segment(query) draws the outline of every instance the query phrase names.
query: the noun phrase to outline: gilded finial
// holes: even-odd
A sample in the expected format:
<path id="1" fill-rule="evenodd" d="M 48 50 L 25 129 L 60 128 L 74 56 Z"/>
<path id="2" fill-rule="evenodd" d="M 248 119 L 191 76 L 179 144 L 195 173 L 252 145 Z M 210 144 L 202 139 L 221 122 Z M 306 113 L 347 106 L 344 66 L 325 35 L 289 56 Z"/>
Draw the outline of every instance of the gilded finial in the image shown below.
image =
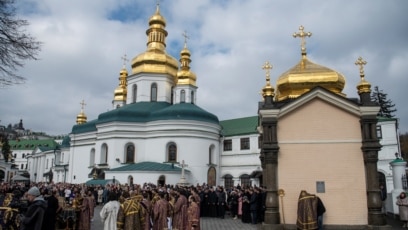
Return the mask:
<path id="1" fill-rule="evenodd" d="M 86 105 L 83 99 L 80 103 L 81 107 L 81 111 L 85 110 L 84 109 L 85 104 Z"/>
<path id="2" fill-rule="evenodd" d="M 361 58 L 363 57 L 359 57 L 357 61 L 356 60 L 355 65 L 359 65 L 360 75 L 361 76 L 363 77 L 365 75 L 364 72 L 364 65 L 368 64 L 367 63 L 366 61 Z"/>
<path id="3" fill-rule="evenodd" d="M 267 60 L 264 65 L 263 64 L 262 69 L 266 71 L 266 84 L 262 90 L 262 95 L 263 97 L 268 96 L 274 97 L 275 96 L 274 92 L 274 88 L 271 86 L 270 81 L 270 71 L 273 67 Z"/>
<path id="4" fill-rule="evenodd" d="M 306 53 L 306 48 L 305 44 L 306 44 L 305 38 L 307 37 L 311 37 L 312 33 L 310 32 L 304 32 L 304 27 L 301 25 L 299 28 L 299 32 L 295 32 L 293 35 L 294 38 L 300 37 L 301 39 L 301 49 L 302 55 L 304 55 L 305 56 L 307 52 Z"/>
<path id="5" fill-rule="evenodd" d="M 123 60 L 123 68 L 125 68 L 126 64 L 129 60 L 128 58 L 127 60 L 127 56 L 125 53 L 123 57 L 120 58 Z"/>
<path id="6" fill-rule="evenodd" d="M 270 71 L 273 67 L 267 60 L 263 66 L 262 65 L 262 70 L 263 68 L 266 72 L 266 80 L 269 81 L 270 81 Z"/>
<path id="7" fill-rule="evenodd" d="M 365 80 L 364 67 L 367 63 L 366 61 L 361 58 L 363 57 L 359 57 L 355 63 L 355 65 L 358 65 L 359 67 L 360 73 L 360 77 L 361 79 L 357 86 L 358 92 L 359 94 L 366 93 L 370 93 L 371 91 L 371 84 L 367 81 Z"/>
<path id="8" fill-rule="evenodd" d="M 190 38 L 185 30 L 182 34 L 182 35 L 184 38 L 184 47 L 187 47 L 187 40 L 190 39 Z"/>

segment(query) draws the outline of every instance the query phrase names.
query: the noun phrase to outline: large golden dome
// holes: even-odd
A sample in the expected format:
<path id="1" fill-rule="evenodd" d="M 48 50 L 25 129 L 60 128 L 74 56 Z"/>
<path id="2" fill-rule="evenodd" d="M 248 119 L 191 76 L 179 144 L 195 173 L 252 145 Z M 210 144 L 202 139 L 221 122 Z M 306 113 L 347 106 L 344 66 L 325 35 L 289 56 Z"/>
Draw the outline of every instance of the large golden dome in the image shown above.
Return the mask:
<path id="1" fill-rule="evenodd" d="M 131 64 L 132 70 L 132 74 L 143 73 L 141 72 L 150 73 L 160 73 L 172 75 L 176 83 L 177 77 L 178 64 L 177 60 L 173 57 L 167 54 L 165 49 L 166 47 L 165 39 L 168 33 L 165 29 L 166 21 L 159 11 L 159 7 L 158 5 L 156 11 L 154 15 L 150 17 L 149 22 L 149 29 L 145 31 L 148 37 L 147 48 L 146 52 L 140 54 L 133 59 Z"/>
<path id="2" fill-rule="evenodd" d="M 345 85 L 345 79 L 343 75 L 335 71 L 323 66 L 316 64 L 312 62 L 304 55 L 300 61 L 300 62 L 280 76 L 277 81 L 277 91 L 276 100 L 281 101 L 290 98 L 296 98 L 316 87 L 319 86 L 323 87 L 337 94 L 345 96 L 342 92 Z"/>
<path id="3" fill-rule="evenodd" d="M 346 96 L 342 92 L 345 85 L 345 77 L 341 74 L 329 68 L 314 63 L 307 58 L 304 38 L 312 36 L 310 32 L 307 33 L 303 31 L 303 26 L 300 26 L 300 33 L 296 33 L 292 36 L 302 38 L 302 47 L 301 45 L 302 56 L 301 60 L 294 66 L 279 77 L 277 81 L 277 91 L 275 99 L 277 101 L 296 98 L 318 86 L 325 88 L 339 95 Z"/>

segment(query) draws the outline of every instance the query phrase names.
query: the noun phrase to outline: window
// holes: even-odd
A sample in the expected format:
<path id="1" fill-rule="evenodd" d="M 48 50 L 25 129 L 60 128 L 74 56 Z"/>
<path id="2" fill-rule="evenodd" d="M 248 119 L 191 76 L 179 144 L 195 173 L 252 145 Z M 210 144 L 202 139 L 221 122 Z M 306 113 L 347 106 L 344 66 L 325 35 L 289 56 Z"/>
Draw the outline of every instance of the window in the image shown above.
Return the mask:
<path id="1" fill-rule="evenodd" d="M 224 176 L 224 186 L 226 189 L 229 188 L 233 187 L 233 177 L 230 175 L 228 174 Z"/>
<path id="2" fill-rule="evenodd" d="M 242 138 L 240 139 L 241 143 L 241 150 L 246 150 L 250 149 L 250 139 L 248 138 Z"/>
<path id="3" fill-rule="evenodd" d="M 240 178 L 241 184 L 241 186 L 245 188 L 245 187 L 249 187 L 251 186 L 251 182 L 250 177 L 248 174 L 243 174 L 243 176 L 242 174 Z"/>
<path id="4" fill-rule="evenodd" d="M 170 144 L 168 147 L 168 162 L 177 162 L 177 148 L 175 144 Z"/>
<path id="5" fill-rule="evenodd" d="M 181 90 L 180 98 L 180 102 L 183 103 L 185 102 L 185 90 Z"/>
<path id="6" fill-rule="evenodd" d="M 14 154 L 13 158 L 17 158 L 17 154 Z"/>
<path id="7" fill-rule="evenodd" d="M 132 87 L 132 103 L 136 103 L 137 95 L 137 86 L 135 83 Z"/>
<path id="8" fill-rule="evenodd" d="M 93 149 L 95 148 L 91 149 L 90 155 L 89 166 L 94 166 L 95 162 L 95 149 Z"/>
<path id="9" fill-rule="evenodd" d="M 381 126 L 376 126 L 376 130 L 377 136 L 378 139 L 382 139 L 382 131 Z"/>
<path id="10" fill-rule="evenodd" d="M 228 140 L 224 140 L 223 145 L 224 146 L 223 149 L 225 151 L 231 151 L 232 149 L 232 140 L 230 139 Z"/>
<path id="11" fill-rule="evenodd" d="M 156 102 L 157 100 L 157 84 L 155 83 L 154 82 L 151 86 L 151 102 Z"/>
<path id="12" fill-rule="evenodd" d="M 25 158 L 25 154 L 23 152 L 22 157 L 23 158 Z"/>
<path id="13" fill-rule="evenodd" d="M 135 153 L 135 149 L 133 144 L 129 144 L 126 148 L 126 158 L 125 162 L 128 163 L 134 163 L 135 161 L 134 157 Z"/>
<path id="14" fill-rule="evenodd" d="M 171 104 L 174 104 L 174 96 L 175 92 L 174 91 L 174 87 L 172 87 L 171 92 Z"/>
<path id="15" fill-rule="evenodd" d="M 191 91 L 191 104 L 194 104 L 195 99 L 194 95 L 194 91 Z"/>
<path id="16" fill-rule="evenodd" d="M 103 164 L 107 164 L 108 154 L 108 148 L 107 144 L 104 143 L 101 148 L 101 154 L 100 163 Z"/>
<path id="17" fill-rule="evenodd" d="M 48 169 L 49 163 L 49 159 L 46 159 L 46 169 Z"/>
<path id="18" fill-rule="evenodd" d="M 24 164 L 21 164 L 21 165 L 20 169 L 24 169 Z"/>

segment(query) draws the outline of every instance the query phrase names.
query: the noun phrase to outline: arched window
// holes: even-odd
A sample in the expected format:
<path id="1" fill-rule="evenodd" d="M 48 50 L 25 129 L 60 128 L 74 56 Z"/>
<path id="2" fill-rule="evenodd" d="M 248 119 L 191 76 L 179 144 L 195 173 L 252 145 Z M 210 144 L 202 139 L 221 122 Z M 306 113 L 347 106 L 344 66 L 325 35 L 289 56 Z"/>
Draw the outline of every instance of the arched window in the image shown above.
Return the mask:
<path id="1" fill-rule="evenodd" d="M 151 86 L 151 102 L 156 102 L 157 100 L 157 84 L 155 83 L 154 82 Z"/>
<path id="2" fill-rule="evenodd" d="M 127 144 L 126 151 L 126 155 L 125 162 L 128 163 L 134 163 L 135 161 L 135 148 L 133 144 L 129 144 L 128 146 Z"/>
<path id="3" fill-rule="evenodd" d="M 186 98 L 185 91 L 186 90 L 181 90 L 180 98 L 180 102 L 183 103 L 185 102 L 185 96 Z"/>
<path id="4" fill-rule="evenodd" d="M 214 150 L 215 149 L 214 145 L 211 145 L 209 148 L 209 165 L 215 164 L 215 158 L 214 153 L 215 155 Z"/>
<path id="5" fill-rule="evenodd" d="M 23 152 L 22 157 L 23 158 L 25 158 L 25 154 Z"/>
<path id="6" fill-rule="evenodd" d="M 251 182 L 250 177 L 248 174 L 243 174 L 243 176 L 242 174 L 240 178 L 241 184 L 241 186 L 245 188 L 245 187 L 249 187 L 251 186 Z"/>
<path id="7" fill-rule="evenodd" d="M 101 154 L 100 163 L 103 164 L 107 164 L 108 156 L 108 148 L 107 144 L 103 143 L 105 144 L 102 144 L 101 150 Z"/>
<path id="8" fill-rule="evenodd" d="M 131 186 L 133 186 L 133 176 L 129 175 L 128 178 L 128 184 Z"/>
<path id="9" fill-rule="evenodd" d="M 224 186 L 226 189 L 229 188 L 233 187 L 233 179 L 232 175 L 228 174 L 224 176 Z"/>
<path id="10" fill-rule="evenodd" d="M 89 166 L 93 166 L 95 163 L 95 150 L 96 149 L 92 148 L 90 154 Z"/>
<path id="11" fill-rule="evenodd" d="M 194 91 L 191 91 L 191 104 L 194 104 L 195 98 Z"/>
<path id="12" fill-rule="evenodd" d="M 173 143 L 168 146 L 168 152 L 167 156 L 168 162 L 177 162 L 177 146 Z"/>
<path id="13" fill-rule="evenodd" d="M 132 103 L 136 103 L 137 95 L 137 86 L 135 83 L 132 87 Z"/>

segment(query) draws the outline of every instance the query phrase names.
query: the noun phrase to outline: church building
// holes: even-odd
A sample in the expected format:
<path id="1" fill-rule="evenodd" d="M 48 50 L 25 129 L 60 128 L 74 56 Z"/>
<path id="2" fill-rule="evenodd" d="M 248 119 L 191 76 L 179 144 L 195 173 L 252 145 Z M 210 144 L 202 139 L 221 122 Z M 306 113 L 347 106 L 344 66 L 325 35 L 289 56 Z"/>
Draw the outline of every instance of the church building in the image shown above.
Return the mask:
<path id="1" fill-rule="evenodd" d="M 196 83 L 197 77 L 190 69 L 190 52 L 186 43 L 180 53 L 180 63 L 166 52 L 166 20 L 161 14 L 157 5 L 157 10 L 149 20 L 149 27 L 146 32 L 147 36 L 147 50 L 131 60 L 131 71 L 129 75 L 125 67 L 119 73 L 119 86 L 115 89 L 112 104 L 112 110 L 100 114 L 97 119 L 88 121 L 83 109 L 77 117 L 77 124 L 72 129 L 69 167 L 67 181 L 74 183 L 83 183 L 91 178 L 100 179 L 115 179 L 118 183 L 138 184 L 146 182 L 162 184 L 176 184 L 180 182 L 180 176 L 183 171 L 185 177 L 183 183 L 208 183 L 216 186 L 216 178 L 219 171 L 220 125 L 217 116 L 208 112 L 196 105 L 198 87 Z M 184 169 L 188 164 L 188 170 Z"/>

